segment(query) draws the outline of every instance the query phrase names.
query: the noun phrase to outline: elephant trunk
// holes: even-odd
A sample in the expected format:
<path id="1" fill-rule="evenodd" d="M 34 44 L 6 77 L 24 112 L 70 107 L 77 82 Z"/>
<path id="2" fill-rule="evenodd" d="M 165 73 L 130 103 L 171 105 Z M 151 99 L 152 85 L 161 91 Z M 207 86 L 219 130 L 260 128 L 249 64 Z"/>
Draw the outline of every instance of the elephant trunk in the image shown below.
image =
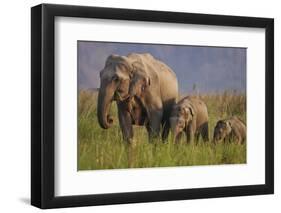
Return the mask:
<path id="1" fill-rule="evenodd" d="M 110 84 L 109 84 L 105 86 L 102 85 L 99 92 L 98 97 L 98 104 L 97 115 L 99 124 L 102 128 L 107 129 L 112 126 L 113 121 L 112 117 L 109 115 L 109 111 L 111 104 L 113 100 L 114 92 L 114 90 L 112 89 Z"/>
<path id="2" fill-rule="evenodd" d="M 129 95 L 130 97 L 134 97 L 136 94 L 136 88 L 134 86 L 130 85 L 129 90 Z"/>

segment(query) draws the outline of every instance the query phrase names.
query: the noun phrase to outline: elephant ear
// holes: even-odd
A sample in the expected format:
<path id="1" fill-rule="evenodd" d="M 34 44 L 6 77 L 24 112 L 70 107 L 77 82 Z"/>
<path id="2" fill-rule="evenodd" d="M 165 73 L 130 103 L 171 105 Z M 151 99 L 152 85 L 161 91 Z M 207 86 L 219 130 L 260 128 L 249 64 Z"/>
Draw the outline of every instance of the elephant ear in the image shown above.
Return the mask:
<path id="1" fill-rule="evenodd" d="M 227 132 L 230 133 L 232 129 L 232 125 L 230 121 L 225 121 Z"/>
<path id="2" fill-rule="evenodd" d="M 150 81 L 151 83 L 149 75 L 147 74 L 145 66 L 141 60 L 138 60 L 132 63 L 133 70 L 132 73 L 132 76 L 135 76 L 137 78 L 141 78 L 143 81 L 143 86 L 144 88 L 150 86 Z"/>
<path id="3" fill-rule="evenodd" d="M 231 127 L 231 122 L 229 121 L 225 121 L 225 123 L 227 127 Z"/>
<path id="4" fill-rule="evenodd" d="M 150 85 L 150 78 L 147 76 L 146 75 L 143 79 L 142 88 L 141 88 L 143 92 L 147 87 L 151 86 Z"/>
<path id="5" fill-rule="evenodd" d="M 186 118 L 187 118 L 189 114 L 193 117 L 194 115 L 194 111 L 193 107 L 189 105 L 190 106 L 186 106 L 182 108 L 183 110 L 183 112 Z"/>
<path id="6" fill-rule="evenodd" d="M 192 105 L 190 105 L 189 104 L 188 109 L 192 117 L 195 115 L 194 109 Z"/>
<path id="7" fill-rule="evenodd" d="M 147 82 L 148 84 L 147 85 L 151 84 L 154 87 L 160 87 L 159 80 L 158 72 L 160 71 L 158 66 L 156 66 L 157 64 L 155 59 L 149 54 L 134 54 L 136 53 L 128 55 L 128 57 L 132 62 L 133 71 L 133 75 L 135 72 L 139 72 L 143 75 L 147 77 L 149 77 L 149 82 L 147 78 L 146 84 Z"/>
<path id="8" fill-rule="evenodd" d="M 133 68 L 132 67 L 131 61 L 128 57 L 124 56 L 122 56 L 115 54 L 113 54 L 109 56 L 108 57 L 105 64 L 107 67 L 110 64 L 115 63 L 113 64 L 118 64 L 118 63 L 122 64 L 126 66 L 129 72 L 131 72 Z"/>
<path id="9" fill-rule="evenodd" d="M 144 64 L 140 61 L 134 61 L 132 64 L 133 72 L 141 72 L 145 73 L 145 71 Z"/>

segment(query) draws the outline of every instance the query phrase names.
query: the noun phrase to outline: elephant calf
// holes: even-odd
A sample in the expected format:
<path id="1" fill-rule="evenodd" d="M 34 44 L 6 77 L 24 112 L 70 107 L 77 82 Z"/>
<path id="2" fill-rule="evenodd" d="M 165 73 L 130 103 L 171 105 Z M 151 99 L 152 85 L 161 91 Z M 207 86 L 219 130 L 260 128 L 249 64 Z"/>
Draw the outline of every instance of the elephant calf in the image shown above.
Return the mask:
<path id="1" fill-rule="evenodd" d="M 223 120 L 219 120 L 216 125 L 214 131 L 213 142 L 217 143 L 223 140 L 224 142 L 227 141 L 234 141 L 239 144 L 245 142 L 246 138 L 246 126 L 237 116 L 233 116 L 233 117 Z"/>
<path id="2" fill-rule="evenodd" d="M 195 138 L 198 142 L 200 134 L 205 142 L 209 140 L 208 125 L 208 113 L 206 104 L 202 100 L 194 98 L 189 97 L 185 97 L 172 107 L 172 111 L 170 116 L 170 120 L 171 130 L 173 135 L 173 139 L 174 143 L 178 143 L 179 139 L 183 132 L 186 134 L 186 139 L 187 143 L 193 143 L 195 135 Z"/>

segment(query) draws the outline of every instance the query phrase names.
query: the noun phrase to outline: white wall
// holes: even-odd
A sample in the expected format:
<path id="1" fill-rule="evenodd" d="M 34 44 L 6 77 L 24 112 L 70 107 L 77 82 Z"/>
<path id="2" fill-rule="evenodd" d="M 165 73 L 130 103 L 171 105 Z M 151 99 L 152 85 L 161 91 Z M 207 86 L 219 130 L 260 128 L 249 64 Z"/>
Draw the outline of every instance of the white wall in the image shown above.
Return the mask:
<path id="1" fill-rule="evenodd" d="M 18 1 L 2 1 L 1 6 L 0 61 L 1 66 L 0 91 L 1 96 L 0 113 L 1 137 L 0 160 L 1 164 L 0 187 L 0 211 L 3 212 L 19 211 L 24 212 L 37 212 L 39 210 L 29 205 L 30 189 L 30 7 L 42 2 L 34 0 L 24 1 Z M 275 68 L 276 72 L 275 79 L 275 128 L 276 133 L 275 138 L 275 195 L 197 200 L 125 205 L 66 209 L 52 210 L 57 212 L 74 211 L 88 212 L 93 211 L 106 212 L 115 211 L 130 212 L 135 211 L 144 212 L 153 210 L 155 212 L 168 212 L 172 211 L 183 212 L 189 211 L 206 212 L 248 212 L 275 212 L 280 205 L 281 191 L 281 170 L 280 166 L 281 158 L 281 146 L 279 142 L 281 138 L 278 134 L 281 126 L 280 120 L 281 106 L 280 92 L 281 86 L 276 84 L 281 81 L 280 68 L 280 62 L 277 60 L 280 56 L 281 18 L 280 7 L 277 1 L 270 0 L 262 1 L 253 1 L 239 0 L 231 1 L 219 0 L 205 1 L 199 0 L 187 2 L 178 0 L 168 1 L 133 1 L 127 0 L 119 1 L 109 0 L 105 1 L 83 0 L 78 1 L 70 0 L 65 0 L 51 1 L 45 0 L 44 3 L 75 4 L 98 6 L 161 10 L 217 14 L 271 17 L 275 18 Z"/>

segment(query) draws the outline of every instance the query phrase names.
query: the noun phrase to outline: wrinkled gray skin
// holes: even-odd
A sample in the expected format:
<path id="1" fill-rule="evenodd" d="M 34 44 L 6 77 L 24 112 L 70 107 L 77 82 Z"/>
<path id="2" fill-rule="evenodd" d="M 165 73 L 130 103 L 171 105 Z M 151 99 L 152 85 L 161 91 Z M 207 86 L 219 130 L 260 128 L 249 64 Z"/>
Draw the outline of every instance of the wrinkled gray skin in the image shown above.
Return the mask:
<path id="1" fill-rule="evenodd" d="M 98 121 L 101 127 L 105 129 L 109 128 L 112 124 L 113 120 L 109 113 L 110 106 L 113 101 L 117 101 L 118 115 L 119 121 L 123 136 L 123 137 L 127 142 L 131 142 L 133 139 L 133 130 L 132 125 L 145 125 L 150 133 L 151 133 L 150 127 L 151 123 L 151 115 L 148 116 L 149 109 L 145 107 L 140 99 L 133 95 L 129 96 L 129 86 L 135 72 L 136 72 L 140 69 L 146 69 L 146 67 L 156 70 L 156 69 L 160 70 L 158 61 L 148 54 L 137 54 L 133 53 L 126 56 L 111 55 L 107 58 L 104 69 L 100 73 L 101 84 L 98 97 L 98 107 L 97 111 Z M 163 113 L 157 114 L 158 119 L 162 120 Z M 162 109 L 159 105 L 157 109 Z M 162 62 L 161 66 L 164 66 Z M 139 66 L 140 64 L 144 67 Z M 154 121 L 153 117 L 152 124 Z"/>
<path id="2" fill-rule="evenodd" d="M 218 143 L 222 141 L 227 142 L 225 141 L 231 142 L 229 141 L 234 141 L 238 144 L 241 144 L 245 142 L 246 138 L 246 126 L 243 121 L 236 116 L 231 117 L 231 118 L 223 120 L 219 120 L 216 125 L 214 131 L 213 141 L 214 143 Z"/>
<path id="3" fill-rule="evenodd" d="M 149 54 L 142 54 L 139 58 L 133 65 L 136 71 L 134 72 L 130 83 L 129 92 L 130 97 L 135 97 L 140 100 L 147 113 L 148 121 L 146 126 L 149 134 L 150 139 L 160 136 L 160 132 L 161 128 L 163 129 L 162 134 L 162 138 L 164 141 L 167 137 L 169 132 L 169 118 L 172 107 L 177 101 L 178 91 L 178 84 L 176 76 L 174 72 L 166 65 Z"/>
<path id="4" fill-rule="evenodd" d="M 208 118 L 208 113 L 206 104 L 201 100 L 196 98 L 186 97 L 173 106 L 173 108 L 170 117 L 171 130 L 173 138 L 174 143 L 178 143 L 178 142 L 184 132 L 186 136 L 186 143 L 193 143 L 195 139 L 197 143 L 201 134 L 201 136 L 205 142 L 209 141 Z"/>

